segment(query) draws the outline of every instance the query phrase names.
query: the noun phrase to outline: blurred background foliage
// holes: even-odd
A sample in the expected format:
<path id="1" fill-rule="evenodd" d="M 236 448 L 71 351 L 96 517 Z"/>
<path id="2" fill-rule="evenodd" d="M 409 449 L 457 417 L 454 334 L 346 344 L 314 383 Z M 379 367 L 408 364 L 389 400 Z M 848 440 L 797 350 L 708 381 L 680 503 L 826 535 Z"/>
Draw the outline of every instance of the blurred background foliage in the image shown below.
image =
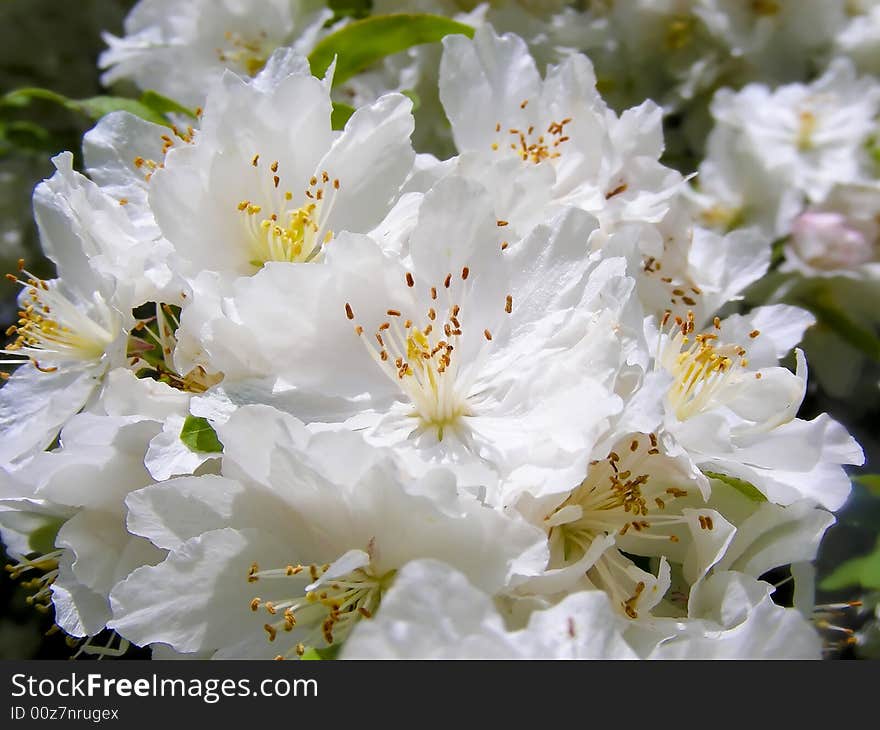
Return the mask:
<path id="1" fill-rule="evenodd" d="M 41 97 L 8 94 L 22 88 L 46 88 L 71 99 L 86 99 L 105 93 L 98 80 L 97 57 L 104 47 L 101 31 L 121 34 L 122 22 L 134 0 L 0 0 L 0 231 L 0 264 L 5 272 L 14 270 L 17 260 L 24 257 L 34 274 L 51 277 L 52 265 L 41 256 L 31 205 L 33 186 L 53 173 L 50 157 L 64 150 L 73 151 L 79 168 L 82 134 L 94 124 L 89 115 Z M 852 495 L 823 541 L 817 562 L 817 604 L 862 601 L 862 607 L 834 608 L 817 617 L 817 624 L 828 639 L 828 656 L 844 658 L 880 657 L 880 622 L 875 615 L 880 603 L 880 475 L 880 444 L 876 428 L 880 414 L 880 363 L 872 357 L 862 370 L 854 386 L 833 395 L 821 389 L 817 378 L 812 378 L 800 416 L 807 419 L 826 411 L 846 425 L 866 450 L 867 464 L 856 472 Z M 4 571 L 0 575 L 0 658 L 68 658 L 77 652 L 60 632 L 52 633 L 51 613 L 41 613 L 27 603 L 28 589 Z M 0 291 L 0 323 L 4 329 L 15 320 L 15 286 Z M 791 585 L 785 570 L 764 577 L 780 586 L 775 598 L 780 602 L 791 601 Z M 697 161 L 693 155 L 667 155 L 666 164 L 691 167 L 681 172 L 692 173 Z M 143 657 L 147 652 L 131 650 L 126 657 Z M 835 334 L 825 338 L 819 346 L 828 347 Z M 10 561 L 4 552 L 0 556 L 4 564 Z M 114 88 L 115 95 L 127 90 Z M 669 119 L 672 126 L 681 120 Z"/>

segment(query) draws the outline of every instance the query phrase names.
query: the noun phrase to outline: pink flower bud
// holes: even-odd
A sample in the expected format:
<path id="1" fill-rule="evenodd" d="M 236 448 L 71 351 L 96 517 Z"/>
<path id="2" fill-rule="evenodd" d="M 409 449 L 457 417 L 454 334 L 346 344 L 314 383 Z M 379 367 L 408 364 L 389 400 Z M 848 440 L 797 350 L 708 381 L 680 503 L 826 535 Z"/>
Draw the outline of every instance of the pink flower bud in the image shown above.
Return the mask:
<path id="1" fill-rule="evenodd" d="M 792 225 L 792 242 L 795 253 L 806 263 L 816 268 L 828 270 L 855 268 L 874 259 L 874 245 L 861 230 L 851 225 L 845 216 L 832 212 L 806 212 L 799 216 Z"/>

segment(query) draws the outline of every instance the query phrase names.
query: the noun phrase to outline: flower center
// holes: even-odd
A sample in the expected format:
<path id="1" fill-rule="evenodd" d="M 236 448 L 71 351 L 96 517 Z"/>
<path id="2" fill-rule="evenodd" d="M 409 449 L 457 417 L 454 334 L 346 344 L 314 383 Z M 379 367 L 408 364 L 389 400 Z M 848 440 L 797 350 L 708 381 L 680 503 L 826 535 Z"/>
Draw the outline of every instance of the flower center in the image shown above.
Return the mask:
<path id="1" fill-rule="evenodd" d="M 87 362 L 100 360 L 121 331 L 119 317 L 106 303 L 99 293 L 95 293 L 88 314 L 61 292 L 57 284 L 51 284 L 24 270 L 24 260 L 19 260 L 19 270 L 28 278 L 22 279 L 13 274 L 7 274 L 7 279 L 27 289 L 27 297 L 22 300 L 18 323 L 6 329 L 7 336 L 15 335 L 15 339 L 1 352 L 31 361 L 38 370 L 54 373 L 58 367 L 42 367 L 37 358 L 57 362 Z M 3 364 L 21 364 L 25 360 L 2 360 Z"/>
<path id="2" fill-rule="evenodd" d="M 301 205 L 297 206 L 293 203 L 293 193 L 288 190 L 280 192 L 279 162 L 273 161 L 269 168 L 271 182 L 263 186 L 263 198 L 270 200 L 269 211 L 264 210 L 263 206 L 249 200 L 242 200 L 237 205 L 237 210 L 241 216 L 250 255 L 250 263 L 259 269 L 268 261 L 293 262 L 304 263 L 319 260 L 325 245 L 333 238 L 333 232 L 326 228 L 326 223 L 341 183 L 336 179 L 331 180 L 327 172 L 323 171 L 320 177 L 311 177 Z M 255 155 L 252 161 L 254 168 L 259 166 L 259 155 Z"/>
<path id="3" fill-rule="evenodd" d="M 398 309 L 386 310 L 387 319 L 379 325 L 372 338 L 364 337 L 364 328 L 356 324 L 355 331 L 361 337 L 374 361 L 409 399 L 413 406 L 413 416 L 418 418 L 422 429 L 435 432 L 441 442 L 448 430 L 457 430 L 463 417 L 472 415 L 468 402 L 468 395 L 476 368 L 464 368 L 459 354 L 463 334 L 462 309 L 449 294 L 453 276 L 447 273 L 441 288 L 430 286 L 430 304 L 423 318 L 417 323 L 403 315 Z M 470 270 L 465 266 L 460 273 L 461 281 L 467 284 Z M 512 295 L 506 295 L 505 312 L 512 313 Z M 410 272 L 405 276 L 408 287 L 413 288 L 416 281 Z M 355 315 L 349 303 L 345 307 L 347 319 L 354 320 Z M 483 329 L 484 344 L 492 341 L 491 330 Z M 444 304 L 438 304 L 442 292 L 445 300 Z"/>
<path id="4" fill-rule="evenodd" d="M 717 332 L 694 334 L 694 315 L 689 310 L 686 320 L 675 316 L 671 328 L 671 334 L 659 356 L 659 363 L 676 379 L 667 395 L 669 402 L 677 418 L 682 421 L 726 402 L 735 393 L 729 386 L 740 381 L 744 370 L 748 365 L 745 349 L 741 345 L 719 344 Z M 715 330 L 720 331 L 722 325 L 717 316 L 714 321 Z M 665 327 L 671 318 L 668 311 L 661 324 Z M 754 340 L 760 333 L 757 329 L 749 334 Z"/>
<path id="5" fill-rule="evenodd" d="M 680 515 L 666 514 L 666 508 L 672 500 L 689 495 L 687 490 L 671 486 L 668 479 L 652 479 L 651 474 L 655 467 L 650 462 L 660 455 L 656 434 L 633 434 L 622 454 L 612 450 L 604 460 L 592 462 L 587 476 L 565 501 L 546 521 L 554 529 L 559 529 L 565 539 L 565 561 L 581 558 L 597 535 L 605 534 L 625 535 L 631 530 L 640 534 L 655 526 L 683 523 Z M 679 537 L 669 534 L 651 534 L 647 537 L 677 542 Z M 651 520 L 645 519 L 650 514 Z"/>
<path id="6" fill-rule="evenodd" d="M 798 123 L 795 141 L 799 151 L 806 152 L 814 148 L 815 144 L 814 137 L 818 124 L 818 120 L 815 113 L 809 110 L 801 110 L 798 115 Z"/>
<path id="7" fill-rule="evenodd" d="M 538 131 L 532 124 L 524 130 L 513 127 L 506 129 L 508 133 L 504 134 L 501 122 L 496 123 L 495 131 L 498 137 L 491 145 L 492 151 L 497 151 L 504 146 L 508 147 L 524 161 L 536 164 L 548 159 L 558 159 L 561 155 L 560 146 L 571 138 L 565 134 L 564 127 L 571 122 L 572 118 L 565 118 L 561 122 L 551 121 L 544 132 Z M 528 104 L 528 100 L 524 100 L 520 106 L 524 110 Z"/>
<path id="8" fill-rule="evenodd" d="M 590 549 L 597 538 L 604 535 L 613 535 L 622 538 L 628 534 L 636 535 L 642 548 L 648 540 L 661 544 L 678 543 L 687 527 L 687 520 L 673 503 L 689 495 L 689 490 L 675 486 L 687 480 L 685 476 L 672 470 L 671 460 L 660 453 L 656 434 L 632 434 L 623 440 L 605 459 L 592 462 L 586 478 L 553 513 L 545 517 L 545 525 L 550 528 L 550 542 L 556 554 L 553 561 L 566 565 L 580 560 Z M 645 593 L 646 583 L 632 561 L 617 548 L 605 549 L 585 574 L 596 586 L 607 592 L 616 606 L 631 619 L 638 618 L 639 605 L 655 588 Z M 702 516 L 699 523 L 703 529 L 713 529 L 711 517 Z M 662 547 L 649 554 L 662 554 Z"/>
<path id="9" fill-rule="evenodd" d="M 358 568 L 344 575 L 330 578 L 324 577 L 331 565 L 288 565 L 280 569 L 261 570 L 255 562 L 248 572 L 248 581 L 254 583 L 263 580 L 281 580 L 289 582 L 294 588 L 293 596 L 276 601 L 267 601 L 255 596 L 250 603 L 251 610 L 256 612 L 263 608 L 271 618 L 264 626 L 269 642 L 275 642 L 280 632 L 288 633 L 299 627 L 306 632 L 300 640 L 284 654 L 279 654 L 276 659 L 290 658 L 294 655 L 302 656 L 309 647 L 328 647 L 344 641 L 359 620 L 372 617 L 379 606 L 383 593 L 391 584 L 396 574 L 394 569 L 378 575 L 371 566 Z"/>
<path id="10" fill-rule="evenodd" d="M 739 207 L 725 204 L 718 202 L 702 210 L 699 214 L 701 219 L 707 226 L 721 229 L 728 232 L 744 224 L 746 217 L 744 206 Z"/>
<path id="11" fill-rule="evenodd" d="M 23 588 L 35 591 L 27 597 L 25 602 L 44 614 L 49 611 L 52 601 L 52 586 L 59 573 L 59 558 L 63 555 L 63 550 L 56 550 L 30 559 L 24 559 L 13 565 L 6 565 L 5 569 L 13 580 L 19 579 L 23 574 L 37 571 L 41 574 L 21 583 Z"/>
<path id="12" fill-rule="evenodd" d="M 217 56 L 222 63 L 236 66 L 250 76 L 254 76 L 263 69 L 273 49 L 265 32 L 260 32 L 256 38 L 245 38 L 236 32 L 228 31 L 224 35 L 226 47 L 216 49 Z"/>

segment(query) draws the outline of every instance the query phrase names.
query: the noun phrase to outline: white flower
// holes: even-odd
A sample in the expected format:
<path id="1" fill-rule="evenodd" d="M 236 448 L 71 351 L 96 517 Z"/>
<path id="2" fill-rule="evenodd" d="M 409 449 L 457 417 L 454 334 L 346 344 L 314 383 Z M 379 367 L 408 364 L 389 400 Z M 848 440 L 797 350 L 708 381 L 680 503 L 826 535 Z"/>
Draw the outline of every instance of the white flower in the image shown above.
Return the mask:
<path id="1" fill-rule="evenodd" d="M 699 324 L 707 323 L 726 303 L 741 299 L 743 291 L 767 272 L 771 258 L 771 240 L 756 228 L 738 229 L 723 235 L 695 224 L 683 195 L 675 200 L 668 214 L 657 224 L 629 224 L 607 238 L 596 236 L 592 242 L 594 250 L 600 250 L 607 256 L 622 255 L 627 258 L 631 274 L 636 278 L 638 297 L 646 314 L 661 318 L 668 311 L 673 316 L 686 317 L 690 311 Z"/>
<path id="2" fill-rule="evenodd" d="M 819 545 L 827 529 L 835 523 L 834 515 L 816 506 L 813 500 L 805 499 L 783 506 L 763 500 L 763 496 L 739 482 L 724 477 L 724 481 L 715 477 L 710 480 L 712 491 L 709 503 L 736 526 L 736 531 L 723 556 L 714 567 L 714 571 L 731 570 L 757 578 L 776 568 L 791 565 L 796 595 L 800 592 L 798 571 L 794 566 L 815 560 Z M 812 605 L 804 607 L 807 613 L 812 610 Z"/>
<path id="3" fill-rule="evenodd" d="M 289 63 L 281 57 L 250 83 L 228 72 L 208 98 L 199 130 L 190 144 L 172 147 L 150 181 L 149 200 L 162 234 L 173 245 L 189 275 L 208 270 L 231 276 L 250 276 L 269 261 L 306 262 L 320 259 L 326 246 L 339 231 L 367 232 L 385 217 L 414 159 L 409 137 L 412 130 L 411 102 L 401 95 L 389 95 L 353 114 L 342 133 L 331 130 L 331 105 L 327 84 L 303 71 L 304 60 L 294 58 Z"/>
<path id="4" fill-rule="evenodd" d="M 723 88 L 715 96 L 711 107 L 716 126 L 708 142 L 710 160 L 714 160 L 713 150 L 718 150 L 718 157 L 723 161 L 726 156 L 732 163 L 716 163 L 715 172 L 723 175 L 732 170 L 734 178 L 727 186 L 733 190 L 746 190 L 755 178 L 759 189 L 776 184 L 793 192 L 783 194 L 775 210 L 763 218 L 776 224 L 776 234 L 785 235 L 792 215 L 790 196 L 795 193 L 813 202 L 821 202 L 835 184 L 857 182 L 865 178 L 868 161 L 865 144 L 876 128 L 875 118 L 880 110 L 880 84 L 870 77 L 857 78 L 853 65 L 845 59 L 836 59 L 821 78 L 808 85 L 792 84 L 771 91 L 766 85 L 750 84 L 738 92 Z M 743 216 L 749 222 L 755 214 L 747 208 L 735 212 L 734 217 Z M 741 175 L 736 168 L 753 171 Z"/>
<path id="5" fill-rule="evenodd" d="M 64 519 L 53 541 L 58 554 L 52 553 L 59 566 L 51 581 L 52 599 L 56 612 L 56 623 L 70 635 L 79 637 L 95 635 L 101 631 L 110 617 L 109 593 L 116 583 L 139 566 L 159 562 L 164 554 L 148 542 L 126 530 L 125 498 L 129 493 L 155 481 L 144 462 L 150 462 L 151 443 L 161 436 L 163 425 L 168 417 L 185 412 L 189 395 L 148 379 L 138 379 L 124 368 L 110 372 L 100 400 L 90 411 L 73 416 L 61 431 L 61 447 L 38 454 L 13 474 L 28 500 L 53 506 Z M 198 468 L 209 455 L 192 453 L 191 470 Z M 169 466 L 163 457 L 162 469 Z"/>
<path id="6" fill-rule="evenodd" d="M 821 655 L 821 640 L 814 627 L 795 610 L 773 604 L 770 585 L 734 572 L 722 572 L 707 579 L 694 594 L 688 619 L 659 619 L 653 628 L 628 623 L 612 612 L 607 597 L 601 591 L 589 590 L 572 593 L 550 607 L 537 607 L 529 613 L 526 626 L 510 630 L 493 599 L 473 587 L 462 574 L 432 560 L 413 561 L 401 571 L 376 618 L 357 627 L 343 649 L 342 659 L 632 659 L 640 657 L 651 659 L 818 659 Z"/>
<path id="7" fill-rule="evenodd" d="M 0 534 L 5 552 L 12 560 L 7 568 L 12 579 L 24 578 L 23 584 L 29 592 L 26 602 L 40 612 L 48 612 L 53 598 L 54 583 L 60 573 L 60 561 L 66 557 L 64 550 L 55 548 L 54 539 L 60 526 L 77 512 L 74 508 L 54 503 L 46 499 L 34 496 L 33 485 L 14 472 L 0 466 Z"/>
<path id="8" fill-rule="evenodd" d="M 540 531 L 458 495 L 452 472 L 437 470 L 416 481 L 399 472 L 387 456 L 347 432 L 311 435 L 298 421 L 264 406 L 241 408 L 218 432 L 225 448 L 222 477 L 182 478 L 150 487 L 128 497 L 129 528 L 172 552 L 162 564 L 136 570 L 113 591 L 114 620 L 109 624 L 123 636 L 138 643 L 162 642 L 181 652 L 213 651 L 225 657 L 298 656 L 308 647 L 324 648 L 344 641 L 354 626 L 381 611 L 381 601 L 401 568 L 412 559 L 432 558 L 462 569 L 476 585 L 491 594 L 503 589 L 515 574 L 540 569 L 547 557 Z"/>
<path id="9" fill-rule="evenodd" d="M 100 67 L 107 70 L 101 78 L 105 86 L 122 79 L 130 79 L 143 89 L 154 89 L 180 102 L 194 107 L 202 103 L 207 90 L 226 68 L 252 77 L 262 69 L 275 49 L 290 45 L 302 54 L 307 53 L 320 35 L 322 26 L 333 15 L 322 3 L 308 0 L 199 0 L 183 3 L 165 0 L 140 0 L 125 20 L 125 35 L 122 39 L 106 33 L 103 40 L 110 46 L 99 58 Z"/>
<path id="10" fill-rule="evenodd" d="M 49 552 L 52 547 L 43 538 L 53 536 L 59 525 L 74 513 L 72 509 L 54 504 L 46 500 L 34 498 L 32 485 L 24 481 L 13 471 L 0 467 L 0 533 L 6 553 L 16 559 L 24 559 L 28 554 Z"/>
<path id="11" fill-rule="evenodd" d="M 620 110 L 650 97 L 668 112 L 680 114 L 684 124 L 671 134 L 687 146 L 701 143 L 706 96 L 720 85 L 740 86 L 748 81 L 788 82 L 806 77 L 830 48 L 835 32 L 847 21 L 843 0 L 778 0 L 746 2 L 739 0 L 619 0 L 589 3 L 586 11 L 578 13 L 570 9 L 556 17 L 551 35 L 555 45 L 587 53 L 595 65 L 604 98 Z"/>
<path id="12" fill-rule="evenodd" d="M 849 56 L 858 67 L 860 71 L 877 75 L 880 71 L 880 9 L 880 5 L 873 0 L 862 0 L 860 12 L 854 13 L 847 24 L 837 35 L 835 39 L 835 54 Z"/>
<path id="13" fill-rule="evenodd" d="M 154 240 L 148 248 L 151 258 L 157 258 L 161 247 L 169 244 L 157 241 L 161 236 L 148 200 L 149 183 L 155 171 L 164 163 L 165 154 L 173 147 L 192 142 L 196 134 L 194 127 L 179 128 L 175 125 L 171 128 L 150 122 L 126 111 L 116 111 L 102 117 L 95 126 L 83 136 L 83 154 L 85 167 L 90 179 L 109 196 L 116 199 L 145 240 Z"/>
<path id="14" fill-rule="evenodd" d="M 497 36 L 489 25 L 478 28 L 473 40 L 453 34 L 444 38 L 444 52 L 440 72 L 440 94 L 460 156 L 458 170 L 481 181 L 493 193 L 497 215 L 524 231 L 562 206 L 576 206 L 595 214 L 605 226 L 627 219 L 658 220 L 666 210 L 666 201 L 681 181 L 681 175 L 657 162 L 663 148 L 660 108 L 649 101 L 618 116 L 608 109 L 597 91 L 592 65 L 584 55 L 572 55 L 549 69 L 543 81 L 524 41 L 515 35 Z"/>
<path id="15" fill-rule="evenodd" d="M 841 465 L 863 463 L 862 450 L 841 425 L 823 414 L 808 422 L 795 417 L 806 391 L 806 362 L 800 350 L 796 351 L 797 369 L 795 374 L 776 364 L 799 340 L 814 318 L 806 312 L 783 304 L 756 308 L 747 315 L 733 315 L 722 321 L 716 317 L 713 326 L 700 333 L 692 318 L 666 318 L 659 335 L 657 365 L 673 376 L 673 383 L 665 399 L 666 415 L 664 429 L 700 468 L 743 479 L 753 484 L 772 501 L 785 506 L 806 497 L 833 511 L 841 507 L 850 491 L 850 481 Z"/>
<path id="16" fill-rule="evenodd" d="M 59 258 L 59 277 L 66 282 L 69 271 L 84 277 L 89 269 L 124 293 L 134 306 L 153 301 L 179 305 L 185 298 L 183 282 L 176 272 L 169 245 L 160 239 L 155 228 L 145 220 L 142 207 L 137 213 L 126 199 L 116 197 L 115 192 L 73 170 L 73 157 L 68 151 L 52 159 L 58 172 L 36 188 L 34 202 L 37 221 L 46 237 L 43 246 L 48 254 Z M 162 127 L 150 124 L 152 141 L 163 142 L 155 136 Z M 64 240 L 71 232 L 80 240 L 76 247 Z"/>
<path id="17" fill-rule="evenodd" d="M 72 156 L 68 152 L 53 159 L 59 169 L 51 179 L 40 184 L 35 191 L 34 206 L 44 251 L 56 266 L 59 278 L 47 282 L 29 273 L 20 262 L 20 274 L 7 276 L 21 287 L 19 321 L 6 332 L 15 339 L 3 349 L 5 364 L 23 364 L 0 390 L 0 428 L 3 432 L 0 463 L 18 462 L 51 444 L 63 424 L 86 404 L 108 369 L 124 363 L 128 330 L 133 326 L 132 307 L 138 303 L 131 279 L 144 274 L 124 271 L 125 249 L 139 244 L 121 207 L 71 168 Z"/>
<path id="18" fill-rule="evenodd" d="M 788 81 L 806 76 L 812 69 L 816 58 L 824 55 L 832 44 L 835 34 L 846 22 L 849 4 L 843 0 L 755 0 L 749 3 L 736 0 L 694 0 L 694 13 L 698 15 L 709 30 L 726 45 L 731 56 L 744 58 L 748 76 L 771 80 Z"/>
<path id="19" fill-rule="evenodd" d="M 383 602 L 382 609 L 374 620 L 360 623 L 344 647 L 341 659 L 633 659 L 637 656 L 623 639 L 625 621 L 613 613 L 606 595 L 600 591 L 584 591 L 571 594 L 554 606 L 532 612 L 526 627 L 518 630 L 508 629 L 491 596 L 475 588 L 462 573 L 436 561 L 418 560 L 404 566 Z"/>
<path id="20" fill-rule="evenodd" d="M 756 226 L 769 241 L 785 234 L 794 218 L 803 207 L 802 192 L 785 182 L 783 173 L 779 170 L 767 171 L 763 160 L 755 157 L 748 143 L 737 130 L 719 124 L 714 127 L 708 139 L 706 158 L 700 163 L 699 171 L 692 188 L 685 189 L 694 204 L 694 215 L 699 224 L 723 233 L 734 232 L 742 226 Z"/>
<path id="21" fill-rule="evenodd" d="M 616 436 L 605 458 L 592 461 L 583 481 L 565 494 L 534 497 L 526 491 L 515 502 L 516 511 L 547 531 L 551 557 L 546 571 L 516 587 L 517 596 L 560 596 L 585 587 L 598 588 L 607 593 L 615 611 L 651 632 L 667 617 L 688 618 L 691 595 L 708 576 L 723 570 L 737 570 L 757 578 L 773 568 L 814 560 L 819 542 L 835 518 L 810 499 L 799 499 L 782 506 L 770 502 L 753 486 L 713 471 L 708 464 L 699 469 L 691 455 L 662 430 Z M 664 380 L 647 381 L 630 397 L 618 424 L 640 423 L 642 428 L 659 428 L 652 409 Z M 814 474 L 803 480 L 813 479 L 821 487 L 821 477 Z"/>
<path id="22" fill-rule="evenodd" d="M 295 658 L 341 648 L 343 657 L 632 658 L 818 656 L 821 639 L 808 620 L 812 589 L 805 570 L 851 489 L 845 466 L 865 460 L 858 443 L 825 413 L 809 421 L 796 418 L 808 385 L 803 352 L 794 351 L 794 372 L 780 365 L 815 318 L 786 304 L 721 317 L 722 311 L 769 271 L 772 239 L 785 236 L 781 277 L 817 286 L 842 281 L 853 298 L 875 279 L 878 207 L 871 146 L 880 105 L 880 85 L 838 58 L 816 82 L 735 89 L 765 61 L 773 78 L 789 82 L 823 54 L 843 21 L 842 4 L 780 0 L 739 5 L 724 0 L 628 0 L 579 12 L 556 0 L 478 6 L 464 18 L 478 26 L 474 38 L 446 37 L 436 84 L 428 48 L 391 58 L 362 88 L 428 82 L 441 97 L 459 155 L 444 161 L 412 151 L 413 102 L 397 92 L 358 107 L 342 131 L 331 128 L 333 66 L 323 80 L 312 76 L 305 56 L 331 12 L 312 0 L 191 2 L 187 7 L 142 0 L 101 62 L 114 66 L 106 78 L 156 79 L 204 106 L 190 126 L 160 127 L 125 113 L 110 114 L 86 135 L 84 158 L 92 180 L 74 171 L 69 152 L 54 159 L 57 171 L 33 196 L 41 238 L 59 279 L 43 282 L 19 265 L 20 314 L 2 363 L 22 365 L 0 391 L 0 528 L 22 576 L 35 576 L 33 601 L 73 637 L 92 637 L 104 630 L 173 658 Z M 598 85 L 645 77 L 620 93 L 667 83 L 666 111 L 696 108 L 720 80 L 733 85 L 714 96 L 715 130 L 697 187 L 687 191 L 681 174 L 661 164 L 663 110 L 651 101 L 617 115 L 602 99 L 591 61 L 571 49 L 596 48 L 599 69 L 620 58 L 623 65 Z M 192 415 L 209 420 L 223 451 L 196 452 L 181 432 Z M 795 609 L 776 605 L 765 578 L 787 568 L 795 582 Z M 544 13 L 522 36 L 496 34 L 489 21 L 513 28 Z M 459 0 L 420 0 L 419 9 L 459 10 Z M 645 39 L 669 52 L 653 69 Z M 694 134 L 701 121 L 683 116 L 682 135 Z"/>
<path id="23" fill-rule="evenodd" d="M 647 98 L 654 100 L 668 111 L 692 108 L 693 100 L 713 84 L 733 62 L 723 39 L 714 36 L 698 14 L 698 0 L 678 0 L 657 2 L 653 0 L 622 0 L 614 3 L 592 3 L 588 11 L 579 16 L 563 15 L 558 19 L 557 33 L 561 42 L 587 54 L 595 63 L 604 98 L 617 109 L 639 103 Z"/>
<path id="24" fill-rule="evenodd" d="M 618 440 L 605 459 L 593 461 L 582 482 L 565 495 L 534 500 L 527 494 L 517 502 L 517 509 L 547 530 L 551 556 L 547 571 L 521 585 L 519 593 L 552 595 L 585 587 L 596 587 L 607 593 L 613 608 L 621 615 L 633 620 L 649 620 L 654 610 L 668 616 L 679 601 L 668 594 L 675 573 L 688 586 L 698 583 L 722 556 L 734 535 L 734 527 L 706 501 L 710 494 L 708 480 L 684 456 L 669 457 L 655 434 L 631 433 Z M 653 574 L 634 562 L 633 556 L 651 559 Z"/>
<path id="25" fill-rule="evenodd" d="M 639 316 L 630 311 L 632 280 L 624 275 L 625 260 L 586 255 L 587 241 L 597 226 L 594 217 L 572 209 L 522 239 L 511 238 L 493 217 L 487 193 L 474 183 L 453 176 L 438 183 L 424 198 L 415 227 L 405 239 L 406 259 L 386 253 L 369 237 L 340 236 L 328 250 L 326 264 L 293 280 L 281 266 L 269 266 L 236 289 L 237 341 L 234 352 L 223 352 L 224 390 L 235 401 L 250 397 L 254 377 L 269 378 L 268 398 L 293 386 L 291 409 L 298 416 L 360 430 L 371 444 L 389 447 L 417 473 L 433 464 L 456 467 L 463 483 L 486 488 L 498 476 L 521 468 L 529 484 L 542 472 L 548 490 L 572 483 L 583 470 L 593 439 L 607 427 L 607 418 L 620 408 L 613 390 L 616 374 L 635 345 L 627 339 L 637 334 Z M 278 330 L 266 326 L 286 312 L 290 329 Z"/>
<path id="26" fill-rule="evenodd" d="M 377 64 L 342 83 L 334 92 L 335 97 L 354 106 L 370 103 L 387 91 L 407 91 L 413 93 L 419 102 L 415 111 L 416 125 L 413 140 L 415 148 L 445 158 L 455 153 L 451 130 L 438 94 L 438 76 L 442 49 L 439 44 L 421 44 L 387 57 Z M 560 12 L 566 11 L 564 0 L 514 0 L 510 2 L 481 3 L 453 0 L 377 0 L 372 3 L 371 16 L 378 16 L 396 13 L 426 13 L 443 15 L 465 25 L 477 28 L 489 23 L 501 31 L 515 33 L 524 39 L 538 62 L 557 62 L 566 52 L 561 37 L 568 29 L 557 22 Z"/>
<path id="27" fill-rule="evenodd" d="M 666 620 L 670 637 L 663 639 L 647 658 L 654 659 L 821 659 L 821 638 L 813 626 L 795 609 L 775 605 L 771 597 L 774 587 L 737 572 L 723 571 L 710 576 L 692 593 L 686 622 Z M 657 621 L 657 631 L 663 633 L 663 621 Z M 638 645 L 637 639 L 631 638 L 633 644 Z"/>

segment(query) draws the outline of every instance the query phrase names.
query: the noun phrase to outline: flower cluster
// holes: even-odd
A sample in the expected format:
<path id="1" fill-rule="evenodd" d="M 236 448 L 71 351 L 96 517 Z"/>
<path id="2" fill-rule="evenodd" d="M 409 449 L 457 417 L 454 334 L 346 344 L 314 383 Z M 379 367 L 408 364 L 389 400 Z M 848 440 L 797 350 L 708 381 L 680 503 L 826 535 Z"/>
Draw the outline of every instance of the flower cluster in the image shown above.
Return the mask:
<path id="1" fill-rule="evenodd" d="M 194 124 L 166 128 L 120 110 L 104 117 L 84 138 L 85 175 L 75 170 L 70 152 L 53 158 L 58 171 L 35 190 L 34 207 L 44 249 L 58 276 L 44 281 L 22 264 L 9 280 L 19 289 L 19 321 L 9 328 L 3 363 L 18 366 L 0 391 L 0 531 L 20 574 L 34 575 L 34 603 L 52 607 L 61 630 L 89 642 L 106 630 L 159 656 L 236 658 L 367 657 L 810 658 L 822 656 L 822 638 L 812 621 L 811 560 L 851 489 L 845 466 L 863 463 L 861 446 L 831 417 L 797 418 L 807 387 L 807 360 L 798 345 L 814 316 L 785 303 L 730 308 L 771 266 L 773 238 L 790 233 L 785 264 L 811 271 L 872 266 L 877 222 L 865 173 L 880 87 L 842 60 L 812 84 L 718 92 L 711 106 L 716 121 L 698 187 L 663 162 L 665 98 L 624 82 L 676 73 L 675 99 L 682 103 L 733 71 L 760 62 L 787 79 L 836 42 L 858 59 L 866 46 L 851 27 L 802 17 L 843 14 L 837 3 L 761 2 L 742 13 L 723 1 L 596 3 L 586 12 L 535 2 L 443 10 L 477 26 L 474 36 L 447 35 L 440 49 L 420 49 L 336 90 L 331 70 L 317 79 L 303 56 L 331 26 L 324 4 L 274 0 L 256 14 L 245 0 L 184 4 L 142 0 L 102 59 L 109 80 L 127 77 L 201 108 Z M 413 101 L 399 92 L 402 69 L 434 87 L 455 153 L 443 160 L 413 148 Z M 625 22 L 627 33 L 583 56 L 574 42 Z M 794 606 L 776 603 L 768 574 L 796 580 Z M 339 92 L 358 107 L 340 130 L 330 122 Z M 657 34 L 672 54 L 668 68 L 646 53 Z M 426 58 L 442 53 L 432 79 Z"/>

